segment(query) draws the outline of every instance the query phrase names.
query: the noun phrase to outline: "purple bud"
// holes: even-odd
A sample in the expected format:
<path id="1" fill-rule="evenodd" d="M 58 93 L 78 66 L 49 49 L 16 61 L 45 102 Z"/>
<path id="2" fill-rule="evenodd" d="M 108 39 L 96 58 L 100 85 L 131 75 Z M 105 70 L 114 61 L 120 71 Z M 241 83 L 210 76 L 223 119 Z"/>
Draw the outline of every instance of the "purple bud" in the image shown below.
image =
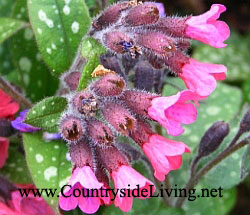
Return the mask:
<path id="1" fill-rule="evenodd" d="M 105 119 L 119 132 L 120 132 L 125 135 L 128 136 L 129 132 L 135 129 L 136 120 L 135 119 L 127 109 L 120 104 L 112 102 L 107 102 L 105 103 L 104 103 L 101 109 Z"/>
<path id="2" fill-rule="evenodd" d="M 130 51 L 127 49 L 131 48 L 134 43 L 133 42 L 131 38 L 126 34 L 122 32 L 118 31 L 113 31 L 111 32 L 107 32 L 109 33 L 104 34 L 104 42 L 108 48 L 109 48 L 117 53 L 121 53 L 120 54 Z"/>
<path id="3" fill-rule="evenodd" d="M 74 116 L 68 115 L 70 116 L 66 116 L 61 120 L 60 127 L 60 132 L 63 138 L 67 141 L 71 142 L 75 142 L 79 141 L 82 137 L 84 133 L 85 132 L 80 119 Z"/>
<path id="4" fill-rule="evenodd" d="M 86 130 L 87 128 L 88 135 L 94 142 L 99 144 L 101 146 L 110 146 L 112 143 L 114 139 L 113 133 L 112 132 L 110 128 L 102 122 L 98 120 L 93 119 L 89 121 L 88 121 Z"/>
<path id="5" fill-rule="evenodd" d="M 120 166 L 125 165 L 129 165 L 129 162 L 127 157 L 113 145 L 107 148 L 103 148 L 97 147 L 97 153 L 105 167 L 111 172 L 112 171 L 117 171 Z"/>
<path id="6" fill-rule="evenodd" d="M 141 146 L 145 143 L 149 141 L 149 137 L 153 134 L 153 132 L 149 124 L 146 122 L 142 120 L 137 120 L 137 129 L 130 133 L 130 137 L 140 146 Z"/>
<path id="7" fill-rule="evenodd" d="M 149 29 L 155 30 L 159 32 L 159 31 L 165 34 L 171 35 L 175 37 L 179 37 L 181 38 L 186 37 L 185 32 L 185 31 L 187 25 L 185 23 L 188 18 L 175 17 L 171 17 L 167 16 L 169 17 L 160 18 L 158 22 Z"/>
<path id="8" fill-rule="evenodd" d="M 127 1 L 126 2 L 122 2 L 117 4 L 115 4 L 106 9 L 98 19 L 94 20 L 92 25 L 94 29 L 99 30 L 100 30 L 118 21 L 120 17 L 122 11 L 123 11 L 129 8 L 129 5 Z"/>
<path id="9" fill-rule="evenodd" d="M 93 95 L 88 91 L 84 90 L 76 94 L 74 98 L 73 99 L 73 104 L 75 108 L 79 111 L 79 113 L 83 114 L 87 116 L 95 116 L 98 107 L 97 102 Z"/>
<path id="10" fill-rule="evenodd" d="M 126 85 L 124 80 L 119 75 L 115 74 L 107 74 L 96 81 L 91 85 L 90 89 L 94 91 L 96 95 L 101 96 L 119 96 L 122 92 Z"/>
<path id="11" fill-rule="evenodd" d="M 87 140 L 83 138 L 76 144 L 72 144 L 69 146 L 69 150 L 71 159 L 75 166 L 76 167 L 91 166 L 91 167 L 93 166 L 92 161 L 92 154 L 91 149 L 89 145 Z"/>
<path id="12" fill-rule="evenodd" d="M 172 52 L 176 51 L 175 43 L 176 43 L 174 39 L 162 33 L 158 32 L 146 32 L 148 33 L 144 33 L 136 35 L 136 42 L 140 45 L 150 50 L 155 54 L 161 57 L 168 57 Z"/>
<path id="13" fill-rule="evenodd" d="M 145 89 L 143 90 L 151 91 L 154 85 L 154 70 L 153 70 L 151 65 L 146 61 L 141 61 L 139 62 L 138 62 L 135 68 L 135 87 L 138 89 Z"/>
<path id="14" fill-rule="evenodd" d="M 123 95 L 123 99 L 126 105 L 129 109 L 135 113 L 143 116 L 148 117 L 148 109 L 151 105 L 151 103 L 152 99 L 157 97 L 158 96 L 149 93 L 140 91 L 132 90 L 126 90 Z"/>
<path id="15" fill-rule="evenodd" d="M 65 78 L 64 76 L 64 81 L 70 89 L 71 91 L 75 91 L 77 89 L 79 82 L 79 81 L 81 77 L 81 73 L 79 72 L 72 72 L 68 74 L 66 74 Z"/>
<path id="16" fill-rule="evenodd" d="M 130 25 L 133 26 L 144 25 L 149 24 L 153 24 L 157 22 L 160 16 L 159 11 L 156 5 L 152 3 L 150 5 L 150 3 L 148 4 L 142 4 L 132 8 L 129 12 L 125 18 L 125 22 Z"/>
<path id="17" fill-rule="evenodd" d="M 240 129 L 242 133 L 250 131 L 250 107 L 248 110 L 241 121 L 240 125 Z"/>
<path id="18" fill-rule="evenodd" d="M 156 55 L 152 54 L 149 54 L 147 53 L 145 54 L 148 61 L 155 69 L 162 69 L 164 66 L 164 62 L 163 60 L 158 58 Z"/>
<path id="19" fill-rule="evenodd" d="M 0 137 L 8 137 L 14 134 L 15 132 L 15 131 L 12 126 L 10 121 L 9 121 L 6 119 L 0 119 Z"/>
<path id="20" fill-rule="evenodd" d="M 217 121 L 219 122 L 215 122 L 205 133 L 201 139 L 198 151 L 198 157 L 202 157 L 207 156 L 216 150 L 220 145 L 225 137 L 228 135 L 229 131 L 229 124 L 222 121 Z"/>
<path id="21" fill-rule="evenodd" d="M 96 177 L 99 182 L 104 183 L 105 188 L 106 187 L 109 187 L 109 181 L 108 172 L 105 168 L 103 164 L 102 164 L 100 160 L 96 160 L 95 167 L 95 169 L 94 167 Z"/>

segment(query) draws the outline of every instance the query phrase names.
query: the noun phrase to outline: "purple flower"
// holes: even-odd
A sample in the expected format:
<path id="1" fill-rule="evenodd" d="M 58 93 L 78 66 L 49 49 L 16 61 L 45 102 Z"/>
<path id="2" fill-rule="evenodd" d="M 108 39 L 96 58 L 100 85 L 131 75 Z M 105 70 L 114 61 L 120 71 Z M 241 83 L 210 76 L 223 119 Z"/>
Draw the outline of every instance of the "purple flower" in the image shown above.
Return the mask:
<path id="1" fill-rule="evenodd" d="M 20 111 L 20 116 L 15 119 L 16 120 L 11 121 L 11 124 L 13 128 L 22 132 L 35 132 L 41 129 L 41 128 L 34 127 L 28 124 L 24 123 L 25 119 L 26 121 L 26 116 L 29 110 L 25 110 L 21 112 Z"/>

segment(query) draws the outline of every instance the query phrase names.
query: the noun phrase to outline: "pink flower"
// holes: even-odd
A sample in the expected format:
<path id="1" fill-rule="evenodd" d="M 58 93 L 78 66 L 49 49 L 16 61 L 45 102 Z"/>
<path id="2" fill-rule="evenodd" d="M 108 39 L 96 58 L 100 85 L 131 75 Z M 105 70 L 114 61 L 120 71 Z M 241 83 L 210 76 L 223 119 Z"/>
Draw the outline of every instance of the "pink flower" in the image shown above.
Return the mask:
<path id="1" fill-rule="evenodd" d="M 224 80 L 226 79 L 226 75 L 227 69 L 224 65 L 217 64 L 203 63 L 198 61 L 191 58 L 190 58 L 188 63 L 185 64 L 182 68 L 182 73 L 180 74 L 180 78 L 182 78 L 186 85 L 188 89 L 189 89 L 195 92 L 199 95 L 205 97 L 209 96 L 216 88 L 216 80 Z"/>
<path id="2" fill-rule="evenodd" d="M 191 124 L 196 120 L 197 116 L 197 110 L 195 106 L 188 100 L 193 100 L 197 101 L 202 98 L 197 95 L 189 90 L 179 92 L 175 95 L 167 97 L 157 97 L 152 100 L 151 105 L 148 109 L 148 113 L 151 118 L 157 121 L 164 127 L 165 127 L 168 133 L 173 136 L 177 136 L 183 133 L 184 129 L 182 128 L 182 124 Z"/>
<path id="3" fill-rule="evenodd" d="M 2 90 L 0 88 L 0 119 L 3 118 L 10 119 L 14 119 L 14 116 L 18 111 L 20 107 L 21 106 L 17 103 L 8 95 Z"/>
<path id="4" fill-rule="evenodd" d="M 0 201 L 0 215 L 51 215 L 55 215 L 55 213 L 52 209 L 45 201 L 42 197 L 35 197 L 31 194 L 30 193 L 28 197 L 22 197 L 19 192 L 20 191 L 13 191 L 11 194 L 11 200 L 8 201 L 8 205 Z M 19 188 L 28 189 L 35 189 L 34 185 L 27 184 L 23 185 L 18 185 Z"/>
<path id="5" fill-rule="evenodd" d="M 147 190 L 148 196 L 151 188 L 154 193 L 156 189 L 152 182 L 146 178 L 129 166 L 125 165 L 121 165 L 117 171 L 113 171 L 111 175 L 113 180 L 114 180 L 114 184 L 116 189 L 119 189 L 115 201 L 115 206 L 119 207 L 123 212 L 128 212 L 131 210 L 133 202 L 133 197 L 129 197 L 127 196 L 129 191 L 127 190 L 126 196 L 124 197 L 120 197 L 120 189 L 130 189 L 130 193 L 132 189 L 136 189 L 139 185 L 139 192 L 140 194 L 142 189 Z M 143 197 L 138 197 L 142 199 L 147 198 L 147 197 L 141 198 Z"/>
<path id="6" fill-rule="evenodd" d="M 186 23 L 187 25 L 185 32 L 185 34 L 189 37 L 193 39 L 198 40 L 206 44 L 208 44 L 217 48 L 222 48 L 227 46 L 228 45 L 223 42 L 228 39 L 230 35 L 230 30 L 228 26 L 225 22 L 216 20 L 219 18 L 220 14 L 226 11 L 226 7 L 224 5 L 218 4 L 213 4 L 210 10 L 203 14 L 198 16 L 193 16 L 187 19 Z"/>
<path id="7" fill-rule="evenodd" d="M 1 169 L 4 165 L 8 157 L 8 153 L 9 141 L 7 138 L 1 137 L 0 138 L 0 167 Z"/>
<path id="8" fill-rule="evenodd" d="M 73 187 L 64 191 L 65 198 L 62 194 L 59 200 L 59 204 L 62 209 L 67 211 L 75 209 L 78 206 L 84 213 L 91 214 L 96 212 L 99 208 L 102 202 L 106 204 L 110 204 L 110 198 L 92 197 L 83 197 L 82 193 L 79 197 L 75 197 L 72 195 L 74 190 L 78 189 L 82 192 L 84 192 L 86 196 L 87 194 L 87 189 L 100 189 L 102 186 L 104 190 L 105 189 L 106 189 L 103 185 L 103 183 L 98 182 L 97 178 L 92 170 L 89 166 L 85 166 L 81 168 L 76 168 L 73 172 L 72 176 L 70 180 L 69 185 Z M 89 191 L 90 193 L 91 195 L 91 191 Z M 95 195 L 95 193 L 92 194 Z"/>
<path id="9" fill-rule="evenodd" d="M 171 140 L 165 138 L 159 135 L 155 134 L 156 135 L 152 135 L 149 139 L 149 142 L 143 144 L 143 149 L 145 153 L 148 157 L 151 162 L 154 169 L 155 170 L 154 175 L 158 180 L 163 181 L 165 180 L 165 175 L 167 175 L 171 170 L 175 170 L 181 167 L 182 163 L 182 154 L 186 152 L 190 153 L 190 151 L 189 147 L 184 144 L 184 143 Z"/>

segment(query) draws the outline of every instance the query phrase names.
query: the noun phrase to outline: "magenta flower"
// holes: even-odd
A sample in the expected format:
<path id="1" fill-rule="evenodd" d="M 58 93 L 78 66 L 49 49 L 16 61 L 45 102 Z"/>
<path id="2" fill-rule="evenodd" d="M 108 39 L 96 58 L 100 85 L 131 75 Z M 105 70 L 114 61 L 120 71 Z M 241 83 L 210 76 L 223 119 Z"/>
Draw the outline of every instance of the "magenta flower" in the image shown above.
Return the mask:
<path id="1" fill-rule="evenodd" d="M 129 191 L 127 190 L 126 195 L 125 197 L 120 197 L 120 189 L 135 189 L 139 186 L 139 193 L 140 195 L 142 189 L 147 190 L 147 194 L 149 195 L 150 194 L 150 190 L 151 188 L 154 193 L 156 189 L 153 183 L 149 180 L 140 174 L 135 170 L 131 167 L 127 165 L 121 165 L 117 171 L 113 171 L 111 175 L 113 180 L 114 180 L 114 184 L 116 189 L 119 189 L 117 196 L 115 200 L 115 206 L 119 207 L 123 212 L 128 212 L 132 209 L 133 199 L 132 195 L 130 194 L 131 198 L 127 196 Z M 143 197 L 141 196 L 137 198 L 144 199 L 148 197 Z"/>
<path id="2" fill-rule="evenodd" d="M 187 63 L 182 67 L 182 71 L 180 75 L 180 79 L 181 77 L 185 83 L 187 87 L 187 88 L 195 92 L 199 95 L 203 97 L 206 97 L 210 95 L 216 88 L 216 80 L 224 80 L 226 79 L 226 75 L 227 69 L 224 65 L 217 64 L 203 63 L 198 61 L 191 58 L 190 58 L 188 63 Z"/>
<path id="3" fill-rule="evenodd" d="M 167 175 L 171 170 L 175 170 L 180 168 L 182 164 L 182 156 L 185 152 L 189 153 L 190 151 L 189 147 L 184 144 L 184 143 L 171 140 L 165 138 L 159 135 L 155 134 L 151 136 L 150 135 L 149 142 L 143 144 L 143 149 L 145 153 L 148 157 L 155 171 L 154 170 L 154 175 L 158 180 L 163 181 L 165 180 L 165 175 Z"/>
<path id="4" fill-rule="evenodd" d="M 102 183 L 98 182 L 97 178 L 92 170 L 89 166 L 85 166 L 81 168 L 76 168 L 73 172 L 72 176 L 70 180 L 69 185 L 73 187 L 72 188 L 65 191 L 64 195 L 68 197 L 60 196 L 59 203 L 60 206 L 63 210 L 68 211 L 75 209 L 78 206 L 84 213 L 91 214 L 95 213 L 99 208 L 103 201 L 106 205 L 110 203 L 110 198 L 106 198 L 97 197 L 84 197 L 81 194 L 78 198 L 73 196 L 72 194 L 75 189 L 79 189 L 81 192 L 85 192 L 85 195 L 87 195 L 87 189 L 100 189 L 102 186 L 104 190 L 105 188 Z M 91 196 L 91 190 L 90 192 L 89 190 L 90 194 Z"/>
<path id="5" fill-rule="evenodd" d="M 1 169 L 4 165 L 8 157 L 8 153 L 9 141 L 7 138 L 1 137 L 0 138 L 0 167 Z"/>
<path id="6" fill-rule="evenodd" d="M 222 48 L 227 46 L 228 45 L 223 42 L 228 39 L 230 35 L 230 30 L 228 26 L 225 22 L 216 20 L 219 18 L 220 14 L 226 11 L 226 7 L 224 5 L 218 4 L 213 4 L 210 10 L 203 14 L 198 16 L 193 16 L 187 19 L 186 22 L 187 26 L 185 32 L 185 34 L 189 37 L 193 39 L 198 40 L 206 44 L 208 44 L 217 48 Z"/>
<path id="7" fill-rule="evenodd" d="M 202 98 L 197 95 L 189 90 L 179 92 L 175 95 L 167 97 L 158 97 L 153 99 L 151 103 L 151 107 L 148 108 L 148 113 L 151 118 L 159 122 L 163 126 L 164 126 L 169 134 L 173 136 L 177 136 L 183 133 L 184 129 L 182 128 L 182 124 L 189 124 L 193 123 L 196 119 L 198 114 L 195 106 L 189 100 L 194 100 L 196 101 Z"/>

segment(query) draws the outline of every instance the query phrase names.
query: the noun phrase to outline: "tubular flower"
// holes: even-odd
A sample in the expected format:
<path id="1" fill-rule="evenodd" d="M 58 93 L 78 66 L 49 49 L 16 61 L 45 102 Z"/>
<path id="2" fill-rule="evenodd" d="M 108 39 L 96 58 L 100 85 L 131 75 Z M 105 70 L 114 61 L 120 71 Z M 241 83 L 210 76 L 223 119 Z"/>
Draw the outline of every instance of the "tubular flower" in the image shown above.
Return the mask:
<path id="1" fill-rule="evenodd" d="M 203 14 L 198 16 L 192 16 L 185 21 L 187 22 L 185 22 L 187 26 L 185 30 L 185 34 L 189 37 L 193 39 L 198 40 L 206 44 L 208 44 L 217 48 L 223 48 L 227 46 L 228 45 L 223 42 L 228 39 L 230 35 L 230 30 L 228 26 L 225 22 L 216 20 L 219 18 L 220 14 L 226 11 L 226 7 L 224 5 L 218 4 L 213 4 L 210 10 Z"/>

